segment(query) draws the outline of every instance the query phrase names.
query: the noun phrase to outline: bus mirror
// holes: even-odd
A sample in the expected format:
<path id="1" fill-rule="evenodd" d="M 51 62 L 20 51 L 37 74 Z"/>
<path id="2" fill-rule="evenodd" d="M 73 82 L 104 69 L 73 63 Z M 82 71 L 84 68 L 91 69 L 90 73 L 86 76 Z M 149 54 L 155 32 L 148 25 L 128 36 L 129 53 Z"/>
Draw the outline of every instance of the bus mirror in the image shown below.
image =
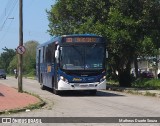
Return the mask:
<path id="1" fill-rule="evenodd" d="M 106 58 L 108 58 L 108 51 L 106 49 Z"/>

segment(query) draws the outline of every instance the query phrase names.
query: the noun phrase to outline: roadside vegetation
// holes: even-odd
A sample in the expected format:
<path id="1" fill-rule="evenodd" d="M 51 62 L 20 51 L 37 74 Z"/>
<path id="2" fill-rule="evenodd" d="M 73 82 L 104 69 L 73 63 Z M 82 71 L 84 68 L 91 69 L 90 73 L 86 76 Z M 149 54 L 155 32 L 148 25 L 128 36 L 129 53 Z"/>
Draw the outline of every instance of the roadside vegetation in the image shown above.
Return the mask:
<path id="1" fill-rule="evenodd" d="M 160 79 L 148 79 L 142 78 L 144 79 L 140 78 L 142 79 L 138 79 L 132 83 L 132 87 L 140 88 L 151 89 L 159 89 L 160 91 Z"/>
<path id="2" fill-rule="evenodd" d="M 151 79 L 143 78 L 139 78 L 135 80 L 131 83 L 131 88 L 134 88 L 137 89 L 135 88 L 140 89 L 151 89 L 160 90 L 160 79 Z M 115 80 L 107 80 L 107 86 L 110 87 L 120 87 L 119 82 Z M 126 87 L 125 87 L 123 88 L 128 88 Z"/>
<path id="3" fill-rule="evenodd" d="M 132 86 L 133 79 L 131 75 L 131 65 L 134 64 L 136 76 L 138 79 L 138 58 L 151 57 L 155 56 L 156 57 L 159 53 L 158 49 L 160 46 L 159 44 L 160 40 L 160 31 L 159 33 L 160 25 L 159 26 L 160 18 L 160 10 L 160 2 L 156 0 L 110 0 L 90 0 L 84 1 L 74 0 L 57 0 L 56 4 L 52 6 L 50 10 L 47 11 L 48 15 L 49 23 L 49 27 L 48 32 L 52 35 L 88 33 L 96 34 L 104 36 L 106 38 L 107 48 L 109 54 L 109 58 L 107 60 L 107 64 L 108 64 L 107 68 L 110 72 L 114 81 L 115 78 L 119 85 L 124 87 L 128 87 Z M 157 70 L 158 59 L 156 59 L 155 69 Z M 118 74 L 115 73 L 118 72 Z"/>
<path id="4" fill-rule="evenodd" d="M 36 47 L 40 44 L 36 41 L 27 41 L 24 45 L 26 49 L 25 55 L 24 53 L 23 56 L 23 73 L 24 77 L 33 77 L 33 78 L 35 77 L 36 69 Z M 8 75 L 14 75 L 14 69 L 17 69 L 18 71 L 18 55 L 16 51 L 16 49 L 9 49 L 6 47 L 2 49 L 4 50 L 3 51 L 0 56 L 0 69 L 5 69 L 5 71 L 6 71 Z"/>

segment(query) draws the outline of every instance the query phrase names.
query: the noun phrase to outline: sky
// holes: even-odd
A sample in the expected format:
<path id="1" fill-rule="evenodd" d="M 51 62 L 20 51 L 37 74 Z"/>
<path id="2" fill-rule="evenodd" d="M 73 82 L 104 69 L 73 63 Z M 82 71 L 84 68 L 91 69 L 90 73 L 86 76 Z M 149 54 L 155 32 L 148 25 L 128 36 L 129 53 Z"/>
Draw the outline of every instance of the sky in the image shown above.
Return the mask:
<path id="1" fill-rule="evenodd" d="M 55 4 L 55 0 L 23 0 L 23 43 L 32 40 L 38 41 L 40 44 L 45 42 L 49 40 L 51 37 L 47 31 L 49 22 L 47 16 L 46 9 L 49 10 L 51 9 L 51 5 L 53 5 Z M 3 52 L 2 48 L 6 47 L 10 49 L 14 49 L 18 47 L 19 43 L 19 0 L 0 0 L 0 53 Z"/>

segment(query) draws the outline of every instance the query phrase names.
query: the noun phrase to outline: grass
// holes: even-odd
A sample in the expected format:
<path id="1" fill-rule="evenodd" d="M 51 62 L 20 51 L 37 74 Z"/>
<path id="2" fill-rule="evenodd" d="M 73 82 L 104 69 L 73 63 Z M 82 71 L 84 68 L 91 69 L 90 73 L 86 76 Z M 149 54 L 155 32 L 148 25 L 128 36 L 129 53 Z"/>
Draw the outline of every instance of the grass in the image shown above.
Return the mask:
<path id="1" fill-rule="evenodd" d="M 42 106 L 46 104 L 45 103 L 40 97 L 40 96 L 35 94 L 24 91 L 24 93 L 26 93 L 33 96 L 37 97 L 37 98 L 41 101 L 35 104 L 32 104 L 26 107 L 26 109 L 30 109 L 30 110 L 34 109 L 38 109 L 42 107 Z"/>
<path id="2" fill-rule="evenodd" d="M 147 91 L 146 91 L 144 95 L 146 96 L 150 96 L 155 97 L 156 95 L 156 93 L 151 93 Z"/>
<path id="3" fill-rule="evenodd" d="M 147 91 L 143 93 L 136 90 L 127 90 L 126 93 L 137 95 L 141 95 L 155 97 L 156 95 L 156 93 L 152 93 L 148 91 Z"/>
<path id="4" fill-rule="evenodd" d="M 134 88 L 137 88 L 150 89 L 160 90 L 160 79 L 151 79 L 142 78 L 138 79 L 133 82 L 132 81 L 132 86 L 130 87 Z M 119 85 L 117 81 L 111 80 L 107 80 L 107 84 L 108 86 L 119 87 Z"/>
<path id="5" fill-rule="evenodd" d="M 140 79 L 136 80 L 136 81 L 132 83 L 132 87 L 140 88 L 151 89 L 160 89 L 160 79 Z"/>
<path id="6" fill-rule="evenodd" d="M 142 79 L 138 79 L 132 83 L 132 87 L 127 89 L 128 88 L 122 87 L 121 88 L 117 82 L 116 83 L 113 81 L 111 81 L 107 82 L 108 89 L 114 90 L 116 91 L 125 92 L 131 94 L 137 95 L 141 95 L 155 97 L 158 95 L 156 93 L 152 93 L 147 90 L 160 90 L 160 79 L 146 79 L 142 78 L 144 79 L 140 78 Z M 144 88 L 144 92 L 141 92 L 141 88 L 143 90 Z"/>
<path id="7" fill-rule="evenodd" d="M 31 76 L 25 75 L 22 76 L 25 78 L 26 78 L 30 79 L 35 80 L 36 76 L 35 75 L 33 76 L 29 75 Z M 7 77 L 15 77 L 15 75 L 11 74 L 7 74 Z"/>
<path id="8" fill-rule="evenodd" d="M 23 76 L 26 78 L 30 79 L 35 80 L 35 76 Z"/>
<path id="9" fill-rule="evenodd" d="M 127 90 L 126 93 L 137 95 L 142 95 L 142 93 L 134 90 Z"/>
<path id="10" fill-rule="evenodd" d="M 119 85 L 118 81 L 112 80 L 107 80 L 107 85 L 109 85 L 113 86 L 118 87 Z"/>

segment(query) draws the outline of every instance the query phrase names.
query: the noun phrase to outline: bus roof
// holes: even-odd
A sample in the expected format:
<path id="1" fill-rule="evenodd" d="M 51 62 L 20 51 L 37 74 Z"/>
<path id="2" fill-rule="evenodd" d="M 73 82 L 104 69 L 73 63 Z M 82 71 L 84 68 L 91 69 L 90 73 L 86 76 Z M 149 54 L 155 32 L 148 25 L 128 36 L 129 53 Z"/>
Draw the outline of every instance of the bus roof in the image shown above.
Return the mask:
<path id="1" fill-rule="evenodd" d="M 94 34 L 73 34 L 71 35 L 62 35 L 62 37 L 68 37 L 81 36 L 87 36 L 85 37 L 89 36 L 102 37 Z"/>

